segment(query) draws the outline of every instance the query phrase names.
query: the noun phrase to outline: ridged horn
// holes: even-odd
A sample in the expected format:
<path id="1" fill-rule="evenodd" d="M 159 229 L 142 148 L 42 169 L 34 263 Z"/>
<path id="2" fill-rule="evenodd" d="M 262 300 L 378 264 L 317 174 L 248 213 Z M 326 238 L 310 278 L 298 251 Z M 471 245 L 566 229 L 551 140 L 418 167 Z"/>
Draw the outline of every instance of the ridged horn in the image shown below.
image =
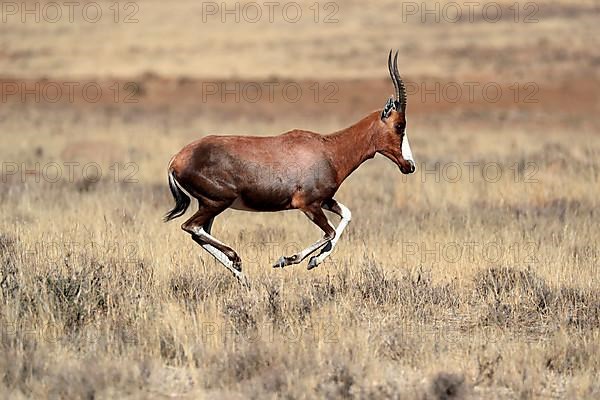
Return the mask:
<path id="1" fill-rule="evenodd" d="M 398 51 L 397 50 L 394 57 L 393 66 L 393 73 L 395 76 L 395 85 L 397 100 L 403 113 L 405 112 L 407 101 L 407 97 L 405 85 L 398 71 L 397 64 Z M 391 50 L 390 55 L 391 57 Z"/>
<path id="2" fill-rule="evenodd" d="M 395 92 L 395 100 L 399 102 L 399 96 L 400 90 L 399 85 L 392 61 L 392 50 L 390 50 L 388 57 L 388 68 L 390 76 L 394 86 Z M 397 51 L 396 53 L 396 58 L 397 56 Z"/>

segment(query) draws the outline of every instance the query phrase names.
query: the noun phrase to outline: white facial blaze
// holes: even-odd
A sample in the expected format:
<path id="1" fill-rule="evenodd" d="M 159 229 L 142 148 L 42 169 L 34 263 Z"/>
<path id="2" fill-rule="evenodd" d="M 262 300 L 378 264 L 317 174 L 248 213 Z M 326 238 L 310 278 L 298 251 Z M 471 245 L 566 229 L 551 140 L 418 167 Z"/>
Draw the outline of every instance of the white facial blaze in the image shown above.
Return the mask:
<path id="1" fill-rule="evenodd" d="M 413 155 L 411 150 L 407 134 L 405 131 L 402 143 L 402 147 L 401 151 L 402 151 L 403 158 L 408 161 L 411 161 L 416 165 L 414 161 Z"/>

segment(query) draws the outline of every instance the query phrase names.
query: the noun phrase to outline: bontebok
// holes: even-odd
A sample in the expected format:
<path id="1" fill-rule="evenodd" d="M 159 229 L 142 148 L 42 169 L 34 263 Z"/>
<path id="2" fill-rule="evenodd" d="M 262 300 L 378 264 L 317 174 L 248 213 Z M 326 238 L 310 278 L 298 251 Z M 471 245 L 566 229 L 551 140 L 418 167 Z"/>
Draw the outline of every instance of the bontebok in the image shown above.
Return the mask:
<path id="1" fill-rule="evenodd" d="M 415 165 L 406 133 L 406 89 L 397 69 L 397 53 L 392 61 L 391 50 L 388 59 L 388 68 L 396 93 L 388 100 L 383 109 L 371 113 L 350 127 L 327 135 L 301 130 L 293 130 L 277 136 L 262 137 L 240 136 L 207 136 L 186 146 L 172 158 L 168 168 L 168 182 L 176 204 L 165 216 L 165 222 L 184 214 L 190 204 L 190 196 L 198 200 L 198 211 L 181 226 L 190 236 L 242 281 L 246 282 L 242 269 L 242 261 L 233 249 L 210 234 L 215 217 L 228 208 L 251 211 L 275 211 L 299 209 L 324 232 L 324 236 L 313 244 L 296 254 L 282 257 L 274 263 L 273 267 L 283 267 L 299 263 L 315 252 L 308 262 L 308 269 L 316 267 L 330 254 L 351 218 L 351 211 L 333 198 L 342 182 L 364 162 L 379 152 L 397 164 L 402 173 L 409 174 L 415 171 Z M 327 219 L 324 209 L 336 214 L 342 219 L 336 229 Z"/>

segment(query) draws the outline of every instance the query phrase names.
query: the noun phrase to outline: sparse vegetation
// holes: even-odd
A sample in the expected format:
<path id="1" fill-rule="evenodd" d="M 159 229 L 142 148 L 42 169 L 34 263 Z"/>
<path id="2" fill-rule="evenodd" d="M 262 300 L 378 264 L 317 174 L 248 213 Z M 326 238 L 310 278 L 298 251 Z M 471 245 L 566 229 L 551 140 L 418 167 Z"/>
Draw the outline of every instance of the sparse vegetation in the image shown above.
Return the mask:
<path id="1" fill-rule="evenodd" d="M 412 31 L 387 10 L 378 24 L 371 9 L 357 16 L 356 5 L 344 2 L 340 12 L 351 21 L 316 29 L 306 36 L 277 33 L 277 39 L 294 43 L 296 68 L 276 42 L 256 40 L 282 58 L 249 56 L 263 48 L 250 46 L 243 27 L 209 26 L 210 35 L 199 35 L 197 23 L 180 28 L 209 47 L 199 59 L 196 43 L 173 41 L 187 8 L 152 2 L 141 8 L 140 23 L 121 27 L 125 42 L 108 49 L 102 66 L 121 79 L 135 79 L 144 92 L 137 104 L 3 102 L 0 106 L 1 162 L 32 163 L 97 162 L 103 173 L 101 179 L 89 179 L 77 167 L 72 178 L 35 180 L 37 173 L 1 175 L 0 194 L 0 398 L 154 398 L 419 399 L 592 399 L 600 397 L 600 249 L 599 205 L 600 150 L 597 96 L 588 96 L 599 78 L 582 60 L 591 58 L 595 31 L 573 17 L 594 19 L 586 1 L 581 7 L 561 0 L 540 11 L 540 25 L 528 27 L 512 24 L 453 24 L 457 36 L 447 39 L 447 25 L 424 24 Z M 296 127 L 333 132 L 382 104 L 391 90 L 386 73 L 371 57 L 386 56 L 391 27 L 399 29 L 397 40 L 410 81 L 472 81 L 488 75 L 509 85 L 515 79 L 539 83 L 539 104 L 433 103 L 409 97 L 411 144 L 421 172 L 406 179 L 383 157 L 368 162 L 343 185 L 337 197 L 353 211 L 353 219 L 329 261 L 309 272 L 303 264 L 281 270 L 270 267 L 280 255 L 289 255 L 318 237 L 321 233 L 297 213 L 257 214 L 228 211 L 216 218 L 213 233 L 238 250 L 253 286 L 248 292 L 178 228 L 180 221 L 164 225 L 160 218 L 171 205 L 165 170 L 169 157 L 185 143 L 210 132 L 268 134 Z M 337 104 L 315 103 L 310 94 L 297 103 L 222 103 L 216 100 L 201 102 L 201 81 L 191 72 L 212 77 L 236 71 L 236 79 L 252 79 L 266 65 L 289 74 L 329 81 L 336 67 L 342 71 Z M 19 57 L 6 71 L 44 75 L 51 66 L 63 74 L 96 72 L 87 55 L 103 40 L 77 42 L 78 52 L 60 41 L 44 42 L 44 33 L 73 34 L 74 25 L 40 25 L 34 36 L 27 25 L 0 25 L 0 61 Z M 484 179 L 478 167 L 472 180 L 465 162 L 498 163 L 504 171 L 499 180 Z M 155 31 L 163 9 L 170 9 L 172 32 Z M 24 48 L 36 45 L 35 57 L 9 53 L 25 37 Z M 455 182 L 444 168 L 454 161 L 462 167 L 462 177 Z M 138 75 L 139 59 L 149 60 L 158 68 Z M 572 54 L 560 53 L 567 35 L 573 42 Z M 337 38 L 362 30 L 360 38 L 343 43 Z M 131 181 L 125 164 L 131 162 L 137 169 Z M 519 41 L 505 31 L 522 28 Z M 501 62 L 488 55 L 499 52 L 508 58 Z M 197 61 L 182 62 L 187 50 Z M 107 26 L 88 34 L 104 36 Z M 176 46 L 178 58 L 165 49 Z M 75 59 L 66 64 L 66 49 Z M 114 162 L 122 164 L 115 176 Z"/>

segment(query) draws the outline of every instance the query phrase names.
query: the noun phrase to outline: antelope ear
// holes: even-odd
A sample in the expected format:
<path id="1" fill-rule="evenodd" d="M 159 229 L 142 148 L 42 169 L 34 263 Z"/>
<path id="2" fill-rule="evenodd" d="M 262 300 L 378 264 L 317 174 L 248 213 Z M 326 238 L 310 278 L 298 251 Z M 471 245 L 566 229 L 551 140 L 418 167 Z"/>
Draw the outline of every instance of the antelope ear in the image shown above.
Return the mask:
<path id="1" fill-rule="evenodd" d="M 381 118 L 382 120 L 388 118 L 391 112 L 391 111 L 395 109 L 395 102 L 393 97 L 392 97 L 390 98 L 389 98 L 385 105 L 383 111 L 382 109 Z"/>

